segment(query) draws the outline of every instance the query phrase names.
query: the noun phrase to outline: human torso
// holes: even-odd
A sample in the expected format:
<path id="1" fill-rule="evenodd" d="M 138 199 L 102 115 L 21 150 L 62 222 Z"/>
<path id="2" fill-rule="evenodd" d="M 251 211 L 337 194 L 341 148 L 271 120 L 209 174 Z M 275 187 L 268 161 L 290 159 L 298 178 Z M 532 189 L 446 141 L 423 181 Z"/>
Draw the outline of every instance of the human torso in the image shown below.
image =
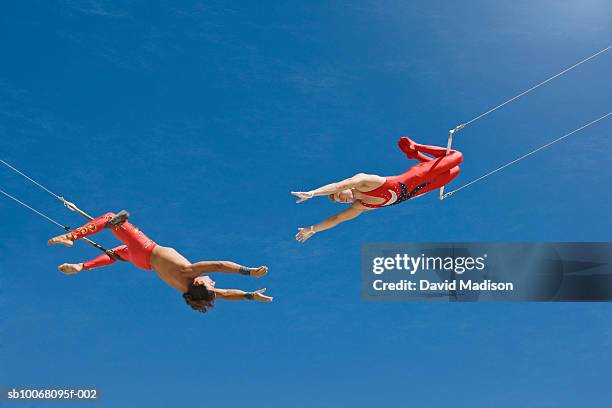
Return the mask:
<path id="1" fill-rule="evenodd" d="M 395 205 L 421 195 L 429 191 L 428 187 L 431 183 L 424 177 L 425 173 L 418 164 L 409 169 L 402 175 L 385 177 L 383 182 L 377 187 L 371 190 L 360 190 L 357 196 L 359 204 L 367 208 L 371 209 Z"/>
<path id="2" fill-rule="evenodd" d="M 151 256 L 151 267 L 163 281 L 172 287 L 184 293 L 188 290 L 189 285 L 195 277 L 182 273 L 192 263 L 173 248 L 157 245 L 154 249 Z"/>

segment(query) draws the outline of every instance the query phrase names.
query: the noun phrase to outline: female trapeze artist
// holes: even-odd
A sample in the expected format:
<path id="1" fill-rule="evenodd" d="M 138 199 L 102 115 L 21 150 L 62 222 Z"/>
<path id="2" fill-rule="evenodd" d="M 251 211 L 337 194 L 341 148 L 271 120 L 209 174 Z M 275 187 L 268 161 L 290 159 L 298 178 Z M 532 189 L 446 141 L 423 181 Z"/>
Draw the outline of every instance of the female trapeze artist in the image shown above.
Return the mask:
<path id="1" fill-rule="evenodd" d="M 361 173 L 342 181 L 326 185 L 317 189 L 305 192 L 292 192 L 298 199 L 297 204 L 317 196 L 328 196 L 333 202 L 352 205 L 347 209 L 326 219 L 318 224 L 307 227 L 299 228 L 295 238 L 300 242 L 304 242 L 316 233 L 332 228 L 341 223 L 355 218 L 367 211 L 398 204 L 444 186 L 456 177 L 460 171 L 459 166 L 463 157 L 461 152 L 454 150 L 447 151 L 448 148 L 418 144 L 406 137 L 402 137 L 397 144 L 409 159 L 415 159 L 420 162 L 413 166 L 401 175 L 387 177 Z"/>

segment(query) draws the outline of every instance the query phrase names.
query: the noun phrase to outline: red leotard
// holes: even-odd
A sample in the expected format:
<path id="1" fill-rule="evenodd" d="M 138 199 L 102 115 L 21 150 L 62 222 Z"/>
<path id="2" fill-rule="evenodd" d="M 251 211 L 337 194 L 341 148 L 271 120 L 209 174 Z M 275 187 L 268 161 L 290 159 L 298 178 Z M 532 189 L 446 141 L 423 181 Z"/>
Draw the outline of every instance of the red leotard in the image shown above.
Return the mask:
<path id="1" fill-rule="evenodd" d="M 382 204 L 372 204 L 359 200 L 360 204 L 369 208 L 378 208 L 398 204 L 443 186 L 447 184 L 459 174 L 459 165 L 462 161 L 462 153 L 452 149 L 446 156 L 446 149 L 441 147 L 429 146 L 415 144 L 406 138 L 401 138 L 408 140 L 415 150 L 408 151 L 407 144 L 400 139 L 400 148 L 411 158 L 416 158 L 421 161 L 401 175 L 387 177 L 382 185 L 373 190 L 361 193 L 367 196 L 381 198 L 385 200 Z M 422 152 L 432 154 L 436 158 L 431 158 L 420 153 Z"/>

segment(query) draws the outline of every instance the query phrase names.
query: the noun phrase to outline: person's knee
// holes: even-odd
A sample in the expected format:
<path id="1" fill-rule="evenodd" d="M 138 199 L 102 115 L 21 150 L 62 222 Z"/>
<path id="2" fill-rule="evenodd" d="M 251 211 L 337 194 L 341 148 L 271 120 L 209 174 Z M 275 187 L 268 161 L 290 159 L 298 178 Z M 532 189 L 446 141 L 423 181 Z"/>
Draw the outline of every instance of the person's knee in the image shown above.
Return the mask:
<path id="1" fill-rule="evenodd" d="M 428 162 L 419 164 L 429 167 L 429 172 L 435 177 L 446 172 L 459 165 L 463 161 L 463 156 L 461 152 L 457 151 L 451 151 L 448 155 L 440 157 L 435 160 Z"/>
<path id="2" fill-rule="evenodd" d="M 454 167 L 455 166 L 457 166 L 462 163 L 463 159 L 463 155 L 461 152 L 457 151 L 452 151 L 454 152 L 450 153 L 448 157 L 450 161 L 450 165 Z"/>

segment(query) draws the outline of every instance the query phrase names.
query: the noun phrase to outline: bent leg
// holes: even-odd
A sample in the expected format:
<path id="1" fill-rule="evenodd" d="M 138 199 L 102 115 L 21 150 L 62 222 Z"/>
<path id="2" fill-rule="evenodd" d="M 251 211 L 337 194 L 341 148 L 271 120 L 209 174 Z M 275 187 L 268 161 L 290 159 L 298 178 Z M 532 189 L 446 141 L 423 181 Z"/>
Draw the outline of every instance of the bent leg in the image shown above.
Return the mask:
<path id="1" fill-rule="evenodd" d="M 462 162 L 462 153 L 456 150 L 451 149 L 447 155 L 447 148 L 445 147 L 426 145 L 418 144 L 414 144 L 414 147 L 421 156 L 425 156 L 422 153 L 428 154 L 436 158 L 448 159 L 437 165 L 438 170 L 442 172 L 449 170 L 458 165 Z"/>
<path id="2" fill-rule="evenodd" d="M 416 168 L 418 165 L 418 172 L 424 178 L 433 180 L 437 177 L 446 173 L 460 164 L 463 159 L 462 153 L 452 149 L 449 154 L 415 166 Z"/>
<path id="3" fill-rule="evenodd" d="M 447 148 L 445 147 L 426 145 L 419 144 L 415 144 L 415 149 L 419 152 L 425 153 L 435 157 L 441 157 L 446 156 L 446 154 Z M 449 153 L 449 156 L 451 152 L 455 152 L 452 149 Z"/>
<path id="4" fill-rule="evenodd" d="M 113 218 L 115 214 L 109 212 L 89 222 L 83 226 L 76 229 L 68 233 L 73 241 L 98 233 L 104 229 L 109 221 Z"/>
<path id="5" fill-rule="evenodd" d="M 116 260 L 107 254 L 105 253 L 93 259 L 83 263 L 83 270 L 88 270 L 105 266 L 110 265 L 116 262 Z M 125 245 L 123 245 L 112 249 L 112 251 L 122 259 L 126 261 L 130 261 L 130 255 L 129 248 Z"/>
<path id="6" fill-rule="evenodd" d="M 460 170 L 459 166 L 456 166 L 448 171 L 439 175 L 435 177 L 427 187 L 427 191 L 437 189 L 442 187 L 446 185 L 452 181 L 459 174 Z"/>
<path id="7" fill-rule="evenodd" d="M 405 154 L 408 159 L 415 159 L 421 162 L 428 162 L 434 159 L 424 154 L 419 152 L 417 148 L 416 149 L 417 144 L 408 137 L 401 137 L 398 142 L 398 146 Z"/>
<path id="8" fill-rule="evenodd" d="M 105 253 L 93 259 L 83 263 L 74 264 L 70 264 L 66 263 L 59 266 L 58 268 L 62 273 L 67 274 L 75 274 L 80 272 L 84 270 L 88 270 L 105 266 L 112 264 L 117 260 Z M 119 246 L 111 250 L 116 254 L 123 260 L 129 260 L 129 249 L 125 246 Z"/>
<path id="9" fill-rule="evenodd" d="M 424 194 L 430 191 L 438 189 L 446 185 L 452 181 L 460 172 L 460 168 L 457 166 L 443 173 L 437 175 L 430 179 L 428 184 L 414 196 L 419 196 Z"/>
<path id="10" fill-rule="evenodd" d="M 406 155 L 410 159 L 416 159 L 421 162 L 428 162 L 445 156 L 450 156 L 454 153 L 460 153 L 455 150 L 450 150 L 447 155 L 447 148 L 438 146 L 434 146 L 418 144 L 407 137 L 402 137 L 398 142 L 399 147 Z M 444 170 L 447 170 L 455 166 L 451 166 Z M 454 165 L 458 165 L 461 161 L 460 161 Z M 433 156 L 434 157 L 430 157 L 425 154 Z"/>
<path id="11" fill-rule="evenodd" d="M 122 242 L 129 248 L 130 259 L 129 260 L 137 266 L 143 269 L 150 270 L 151 268 L 150 260 L 152 251 L 157 244 L 149 238 L 137 228 L 129 222 L 124 222 L 117 226 L 110 228 L 111 232 Z"/>
<path id="12" fill-rule="evenodd" d="M 48 245 L 61 244 L 68 246 L 72 246 L 74 241 L 97 233 L 104 229 L 109 221 L 113 218 L 114 214 L 112 213 L 107 213 L 68 233 L 57 236 L 48 241 Z"/>

